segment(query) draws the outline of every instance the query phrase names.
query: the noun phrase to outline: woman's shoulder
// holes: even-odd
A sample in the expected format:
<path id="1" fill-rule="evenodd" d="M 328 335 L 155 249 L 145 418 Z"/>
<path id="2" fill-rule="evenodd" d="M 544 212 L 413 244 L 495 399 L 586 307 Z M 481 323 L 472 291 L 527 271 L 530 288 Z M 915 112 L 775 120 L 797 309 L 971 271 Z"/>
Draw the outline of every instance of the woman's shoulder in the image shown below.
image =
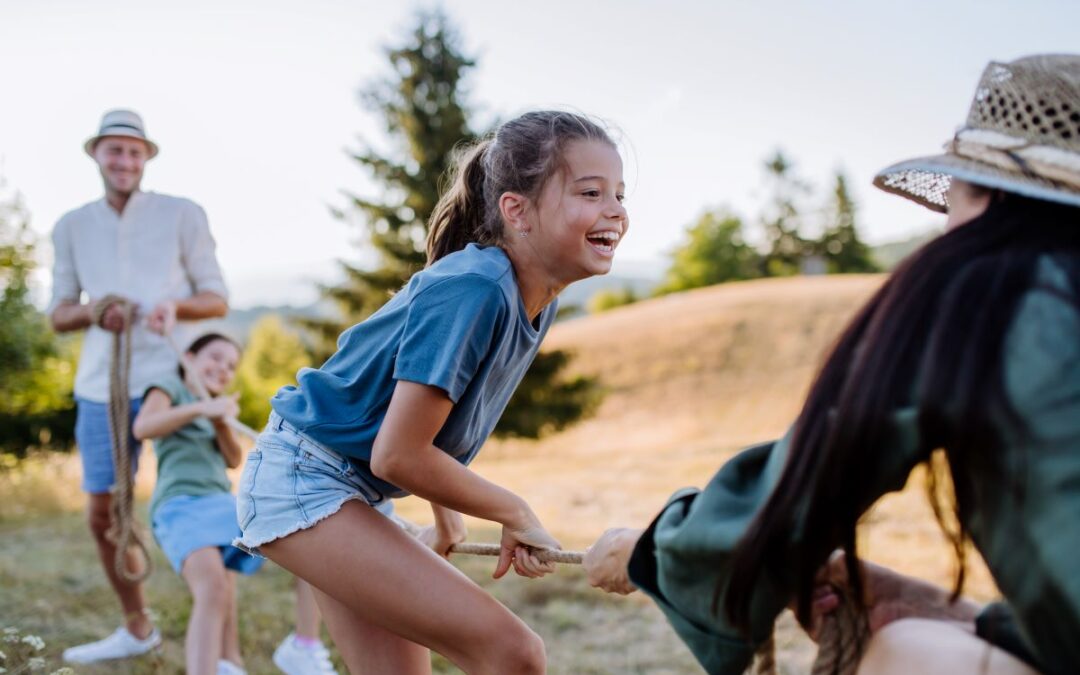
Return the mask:
<path id="1" fill-rule="evenodd" d="M 1034 282 L 1030 290 L 1021 299 L 1007 337 L 1005 347 L 1007 387 L 1014 402 L 1031 401 L 1038 393 L 1056 384 L 1080 382 L 1080 259 L 1076 256 L 1046 255 L 1038 261 Z"/>

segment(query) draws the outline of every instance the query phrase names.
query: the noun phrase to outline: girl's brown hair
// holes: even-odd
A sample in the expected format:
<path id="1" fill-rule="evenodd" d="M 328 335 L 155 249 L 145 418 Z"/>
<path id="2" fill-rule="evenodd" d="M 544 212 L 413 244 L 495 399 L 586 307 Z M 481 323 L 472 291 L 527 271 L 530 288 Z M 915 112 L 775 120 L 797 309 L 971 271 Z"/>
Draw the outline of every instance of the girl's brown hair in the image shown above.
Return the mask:
<path id="1" fill-rule="evenodd" d="M 557 111 L 535 111 L 520 116 L 503 124 L 492 136 L 460 150 L 450 177 L 450 188 L 442 195 L 431 216 L 427 244 L 427 265 L 431 264 L 448 254 L 463 249 L 468 243 L 499 244 L 504 238 L 503 225 L 498 208 L 498 200 L 503 193 L 515 192 L 534 200 L 548 179 L 561 168 L 565 148 L 573 141 L 594 140 L 616 146 L 610 136 L 599 124 L 580 114 Z"/>

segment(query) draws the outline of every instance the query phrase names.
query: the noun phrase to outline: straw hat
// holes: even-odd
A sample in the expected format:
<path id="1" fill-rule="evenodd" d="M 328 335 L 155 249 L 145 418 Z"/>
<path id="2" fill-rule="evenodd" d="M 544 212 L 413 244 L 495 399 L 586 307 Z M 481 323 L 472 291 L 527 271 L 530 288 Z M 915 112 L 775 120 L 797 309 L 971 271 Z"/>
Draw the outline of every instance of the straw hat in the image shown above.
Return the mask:
<path id="1" fill-rule="evenodd" d="M 140 116 L 132 110 L 116 109 L 105 113 L 102 119 L 98 133 L 84 142 L 84 148 L 88 155 L 93 156 L 94 148 L 99 140 L 108 136 L 119 136 L 135 138 L 145 142 L 148 147 L 149 153 L 147 159 L 153 158 L 158 152 L 158 146 L 146 137 L 144 125 Z"/>
<path id="2" fill-rule="evenodd" d="M 946 193 L 952 177 L 982 186 L 1080 207 L 1080 55 L 1035 55 L 1004 64 L 992 62 L 986 67 L 976 91 L 966 123 L 945 146 L 945 154 L 908 160 L 888 167 L 875 176 L 874 184 L 881 189 L 900 195 L 938 212 L 947 211 Z"/>

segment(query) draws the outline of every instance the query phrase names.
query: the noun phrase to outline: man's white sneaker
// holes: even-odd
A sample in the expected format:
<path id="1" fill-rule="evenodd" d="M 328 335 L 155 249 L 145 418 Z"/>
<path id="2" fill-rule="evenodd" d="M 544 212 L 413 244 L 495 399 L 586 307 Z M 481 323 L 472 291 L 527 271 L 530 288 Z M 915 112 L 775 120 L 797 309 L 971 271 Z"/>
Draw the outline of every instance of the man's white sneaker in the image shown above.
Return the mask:
<path id="1" fill-rule="evenodd" d="M 63 660 L 70 663 L 89 664 L 100 661 L 132 657 L 147 653 L 161 644 L 161 636 L 156 627 L 145 639 L 136 638 L 124 627 L 120 627 L 113 633 L 102 640 L 66 649 L 63 653 Z"/>
<path id="2" fill-rule="evenodd" d="M 273 662 L 280 670 L 288 675 L 337 675 L 329 657 L 329 651 L 321 644 L 309 647 L 298 644 L 293 633 L 289 633 L 273 653 Z"/>

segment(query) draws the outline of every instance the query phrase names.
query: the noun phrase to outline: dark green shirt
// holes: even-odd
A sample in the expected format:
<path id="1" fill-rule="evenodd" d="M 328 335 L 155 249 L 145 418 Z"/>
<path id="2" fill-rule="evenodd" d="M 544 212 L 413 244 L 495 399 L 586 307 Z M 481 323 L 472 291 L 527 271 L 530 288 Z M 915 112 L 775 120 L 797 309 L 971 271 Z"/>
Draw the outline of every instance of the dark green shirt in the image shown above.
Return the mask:
<path id="1" fill-rule="evenodd" d="M 967 527 L 1004 597 L 1018 637 L 1046 672 L 1077 672 L 1080 667 L 1080 312 L 1064 268 L 1045 257 L 1038 265 L 1036 286 L 1022 298 L 1004 346 L 1006 392 L 1029 432 L 1025 435 L 1003 424 L 1000 433 L 1007 463 L 1007 478 L 989 474 L 977 477 L 978 492 Z M 757 645 L 771 634 L 773 621 L 791 599 L 775 589 L 790 586 L 792 579 L 761 579 L 753 594 L 751 617 L 753 640 L 746 640 L 712 609 L 715 588 L 730 574 L 731 553 L 778 481 L 787 457 L 790 434 L 781 440 L 750 447 L 725 464 L 703 491 L 676 493 L 639 541 L 629 564 L 631 580 L 658 603 L 679 635 L 709 673 L 741 673 L 750 662 Z M 854 487 L 868 503 L 885 493 L 901 489 L 919 458 L 916 407 L 895 411 L 890 444 L 880 451 L 876 471 Z M 1015 492 L 1007 482 L 1020 476 L 1022 490 Z"/>
<path id="2" fill-rule="evenodd" d="M 227 475 L 225 461 L 216 444 L 216 435 L 213 425 L 207 418 L 199 417 L 168 435 L 154 440 L 154 448 L 158 463 L 156 484 L 151 498 L 150 513 L 152 518 L 156 508 L 168 498 L 179 495 L 200 496 L 210 494 L 231 492 L 231 485 Z M 198 401 L 177 376 L 156 382 L 147 389 L 147 394 L 153 389 L 159 389 L 168 395 L 174 407 Z"/>

